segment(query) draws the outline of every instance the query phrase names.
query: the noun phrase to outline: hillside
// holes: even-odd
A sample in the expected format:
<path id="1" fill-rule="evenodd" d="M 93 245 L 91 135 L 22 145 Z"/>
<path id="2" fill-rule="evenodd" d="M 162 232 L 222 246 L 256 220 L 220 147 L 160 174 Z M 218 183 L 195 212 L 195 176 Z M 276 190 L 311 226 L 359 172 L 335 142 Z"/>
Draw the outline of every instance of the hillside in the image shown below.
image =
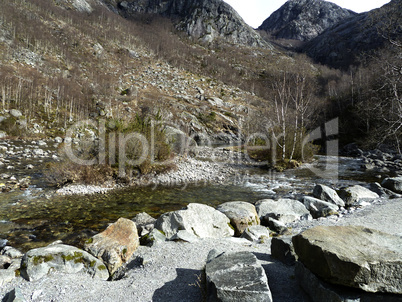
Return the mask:
<path id="1" fill-rule="evenodd" d="M 267 18 L 258 29 L 266 32 L 276 39 L 291 39 L 303 41 L 308 41 L 318 36 L 327 29 L 348 18 L 355 16 L 357 14 L 349 10 L 344 9 L 333 3 L 321 0 L 289 0 L 276 11 Z"/>
<path id="2" fill-rule="evenodd" d="M 379 49 L 386 44 L 388 36 L 401 37 L 402 33 L 400 29 L 401 7 L 401 2 L 398 0 L 394 0 L 380 8 L 366 13 L 359 14 L 336 24 L 308 43 L 303 47 L 303 51 L 320 63 L 329 65 L 336 68 L 342 68 L 346 69 L 352 64 L 356 65 L 361 54 L 367 53 L 372 55 L 375 50 Z"/>
<path id="3" fill-rule="evenodd" d="M 75 122 L 91 118 L 124 123 L 135 120 L 157 119 L 194 137 L 198 142 L 229 143 L 234 141 L 245 142 L 249 134 L 257 133 L 265 137 L 262 142 L 275 141 L 286 156 L 298 156 L 296 145 L 300 144 L 303 133 L 318 126 L 329 118 L 341 114 L 351 101 L 358 97 L 347 73 L 313 64 L 306 56 L 276 48 L 265 42 L 257 48 L 259 36 L 243 22 L 232 8 L 218 0 L 191 2 L 176 1 L 108 2 L 93 0 L 12 0 L 1 3 L 0 18 L 0 101 L 2 135 L 11 137 L 60 136 Z M 182 28 L 184 24 L 207 24 L 201 20 L 210 17 L 215 32 L 214 39 L 207 41 Z M 10 109 L 19 109 L 21 117 L 11 116 Z M 282 144 L 276 140 L 282 136 Z M 290 144 L 285 152 L 285 144 Z M 318 58 L 319 52 L 312 57 Z"/>
<path id="4" fill-rule="evenodd" d="M 0 20 L 0 50 L 1 54 L 0 69 L 1 74 L 0 85 L 2 111 L 17 109 L 22 111 L 23 119 L 18 127 L 11 122 L 3 123 L 2 129 L 10 135 L 19 136 L 33 131 L 37 134 L 62 135 L 67 127 L 75 121 L 100 116 L 117 119 L 131 119 L 137 115 L 161 112 L 166 122 L 175 123 L 189 133 L 204 132 L 210 135 L 216 135 L 218 139 L 239 139 L 239 120 L 245 120 L 251 103 L 260 104 L 264 101 L 251 93 L 231 84 L 229 78 L 239 78 L 233 82 L 248 81 L 244 73 L 249 64 L 254 64 L 255 49 L 249 48 L 227 48 L 227 54 L 220 56 L 216 52 L 201 45 L 191 43 L 187 38 L 180 38 L 170 20 L 161 17 L 134 22 L 124 19 L 98 1 L 58 1 L 36 0 L 30 1 L 14 0 L 1 3 Z M 273 55 L 280 59 L 280 55 L 276 55 L 269 49 L 259 49 L 260 58 Z M 226 61 L 226 56 L 232 57 L 231 62 Z"/>

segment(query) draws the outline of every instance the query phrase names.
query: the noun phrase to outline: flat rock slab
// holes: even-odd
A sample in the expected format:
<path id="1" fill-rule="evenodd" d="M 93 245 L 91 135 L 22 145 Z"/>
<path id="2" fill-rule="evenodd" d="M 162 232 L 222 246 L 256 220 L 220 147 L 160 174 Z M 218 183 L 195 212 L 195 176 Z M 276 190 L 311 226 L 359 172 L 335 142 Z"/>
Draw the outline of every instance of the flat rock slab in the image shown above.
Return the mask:
<path id="1" fill-rule="evenodd" d="M 296 253 L 302 263 L 317 276 L 330 283 L 342 285 L 355 288 L 359 288 L 367 292 L 381 292 L 397 294 L 402 294 L 402 238 L 398 236 L 386 234 L 379 231 L 358 226 L 334 226 L 330 227 L 318 226 L 303 232 L 292 239 Z"/>
<path id="2" fill-rule="evenodd" d="M 272 302 L 272 296 L 264 270 L 255 255 L 249 252 L 225 253 L 219 254 L 216 250 L 212 250 L 209 254 L 205 270 L 207 279 L 208 301 L 235 302 L 239 301 L 258 302 L 263 301 Z"/>

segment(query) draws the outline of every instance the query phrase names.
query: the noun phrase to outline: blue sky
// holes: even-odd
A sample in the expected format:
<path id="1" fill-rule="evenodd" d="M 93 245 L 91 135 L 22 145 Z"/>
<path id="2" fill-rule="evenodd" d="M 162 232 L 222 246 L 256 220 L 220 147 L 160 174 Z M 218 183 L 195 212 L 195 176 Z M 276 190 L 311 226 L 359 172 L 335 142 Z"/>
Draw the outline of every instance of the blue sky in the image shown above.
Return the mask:
<path id="1" fill-rule="evenodd" d="M 256 28 L 261 25 L 264 20 L 269 17 L 270 14 L 282 6 L 287 0 L 223 0 L 226 2 L 236 9 L 236 10 L 248 24 L 254 28 Z M 391 0 L 334 0 L 329 2 L 335 3 L 340 6 L 354 11 L 358 13 L 368 11 L 372 9 L 380 7 L 387 3 Z"/>

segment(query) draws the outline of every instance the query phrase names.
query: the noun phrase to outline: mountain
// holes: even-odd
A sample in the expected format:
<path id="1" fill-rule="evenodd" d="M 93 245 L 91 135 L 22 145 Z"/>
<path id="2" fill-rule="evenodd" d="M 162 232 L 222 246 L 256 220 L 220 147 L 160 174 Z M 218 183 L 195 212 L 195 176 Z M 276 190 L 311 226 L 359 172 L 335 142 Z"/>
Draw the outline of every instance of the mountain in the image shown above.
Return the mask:
<path id="1" fill-rule="evenodd" d="M 365 13 L 359 14 L 343 21 L 328 29 L 318 36 L 303 46 L 303 51 L 316 61 L 337 68 L 346 68 L 352 64 L 355 64 L 359 56 L 363 53 L 368 53 L 373 51 L 382 47 L 387 39 L 391 37 L 402 38 L 402 31 L 400 25 L 400 21 L 402 17 L 402 1 L 398 0 L 394 0 L 380 8 Z"/>
<path id="2" fill-rule="evenodd" d="M 246 24 L 236 11 L 228 4 L 221 0 L 147 0 L 125 1 L 118 2 L 113 0 L 105 0 L 103 1 L 124 16 L 130 18 L 134 18 L 139 14 L 157 14 L 172 19 L 179 30 L 184 31 L 198 42 L 209 43 L 218 39 L 221 39 L 228 43 L 251 46 L 266 47 L 270 45 L 262 39 L 259 34 Z"/>
<path id="3" fill-rule="evenodd" d="M 149 22 L 127 19 L 119 15 L 129 3 L 115 3 L 114 11 L 110 2 L 98 0 L 10 0 L 0 2 L 0 130 L 11 136 L 35 135 L 42 133 L 51 136 L 62 136 L 68 127 L 77 121 L 89 118 L 104 118 L 128 121 L 135 119 L 137 115 L 155 117 L 184 130 L 189 134 L 204 133 L 215 140 L 240 139 L 240 124 L 253 112 L 260 112 L 268 101 L 255 94 L 259 86 L 266 88 L 265 83 L 257 84 L 261 72 L 275 62 L 285 61 L 287 57 L 266 48 L 258 48 L 220 43 L 219 48 L 207 47 L 178 35 L 169 18 L 154 18 Z M 225 30 L 238 26 L 236 34 L 226 35 L 246 42 L 255 37 L 254 44 L 263 43 L 253 30 L 242 25 L 242 21 L 232 9 L 220 1 L 205 1 L 203 9 L 199 7 L 200 2 L 194 2 L 192 7 L 186 2 L 173 1 L 168 3 L 183 6 L 161 10 L 151 9 L 157 1 L 136 8 L 147 8 L 147 12 L 158 11 L 171 18 L 177 24 L 188 17 L 186 12 L 199 13 L 199 20 L 213 13 Z M 11 109 L 20 110 L 24 120 L 17 120 L 8 114 Z"/>
<path id="4" fill-rule="evenodd" d="M 291 39 L 304 41 L 308 41 L 316 37 L 327 29 L 341 21 L 356 15 L 358 14 L 343 8 L 333 3 L 321 0 L 289 0 L 280 8 L 276 11 L 267 19 L 263 23 L 258 29 L 267 32 L 277 39 Z"/>

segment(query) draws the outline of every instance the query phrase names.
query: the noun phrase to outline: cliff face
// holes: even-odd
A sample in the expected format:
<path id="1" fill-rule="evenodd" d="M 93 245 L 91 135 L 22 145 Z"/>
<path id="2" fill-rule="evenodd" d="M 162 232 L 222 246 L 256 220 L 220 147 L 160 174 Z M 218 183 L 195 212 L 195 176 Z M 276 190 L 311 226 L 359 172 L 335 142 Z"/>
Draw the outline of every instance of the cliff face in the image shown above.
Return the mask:
<path id="1" fill-rule="evenodd" d="M 209 43 L 217 39 L 221 39 L 229 43 L 251 46 L 266 47 L 271 46 L 261 38 L 258 33 L 248 26 L 233 8 L 229 5 L 221 0 L 137 0 L 135 1 L 106 1 L 118 10 L 123 15 L 129 17 L 139 13 L 157 14 L 172 19 L 175 23 L 177 28 L 186 32 L 190 36 L 202 43 Z"/>
<path id="2" fill-rule="evenodd" d="M 341 21 L 356 15 L 358 15 L 350 10 L 344 9 L 333 3 L 320 0 L 291 0 L 287 2 L 267 19 L 263 23 L 258 29 L 263 30 L 273 35 L 273 37 L 280 39 L 292 39 L 304 41 L 310 40 L 316 37 L 327 29 Z"/>

